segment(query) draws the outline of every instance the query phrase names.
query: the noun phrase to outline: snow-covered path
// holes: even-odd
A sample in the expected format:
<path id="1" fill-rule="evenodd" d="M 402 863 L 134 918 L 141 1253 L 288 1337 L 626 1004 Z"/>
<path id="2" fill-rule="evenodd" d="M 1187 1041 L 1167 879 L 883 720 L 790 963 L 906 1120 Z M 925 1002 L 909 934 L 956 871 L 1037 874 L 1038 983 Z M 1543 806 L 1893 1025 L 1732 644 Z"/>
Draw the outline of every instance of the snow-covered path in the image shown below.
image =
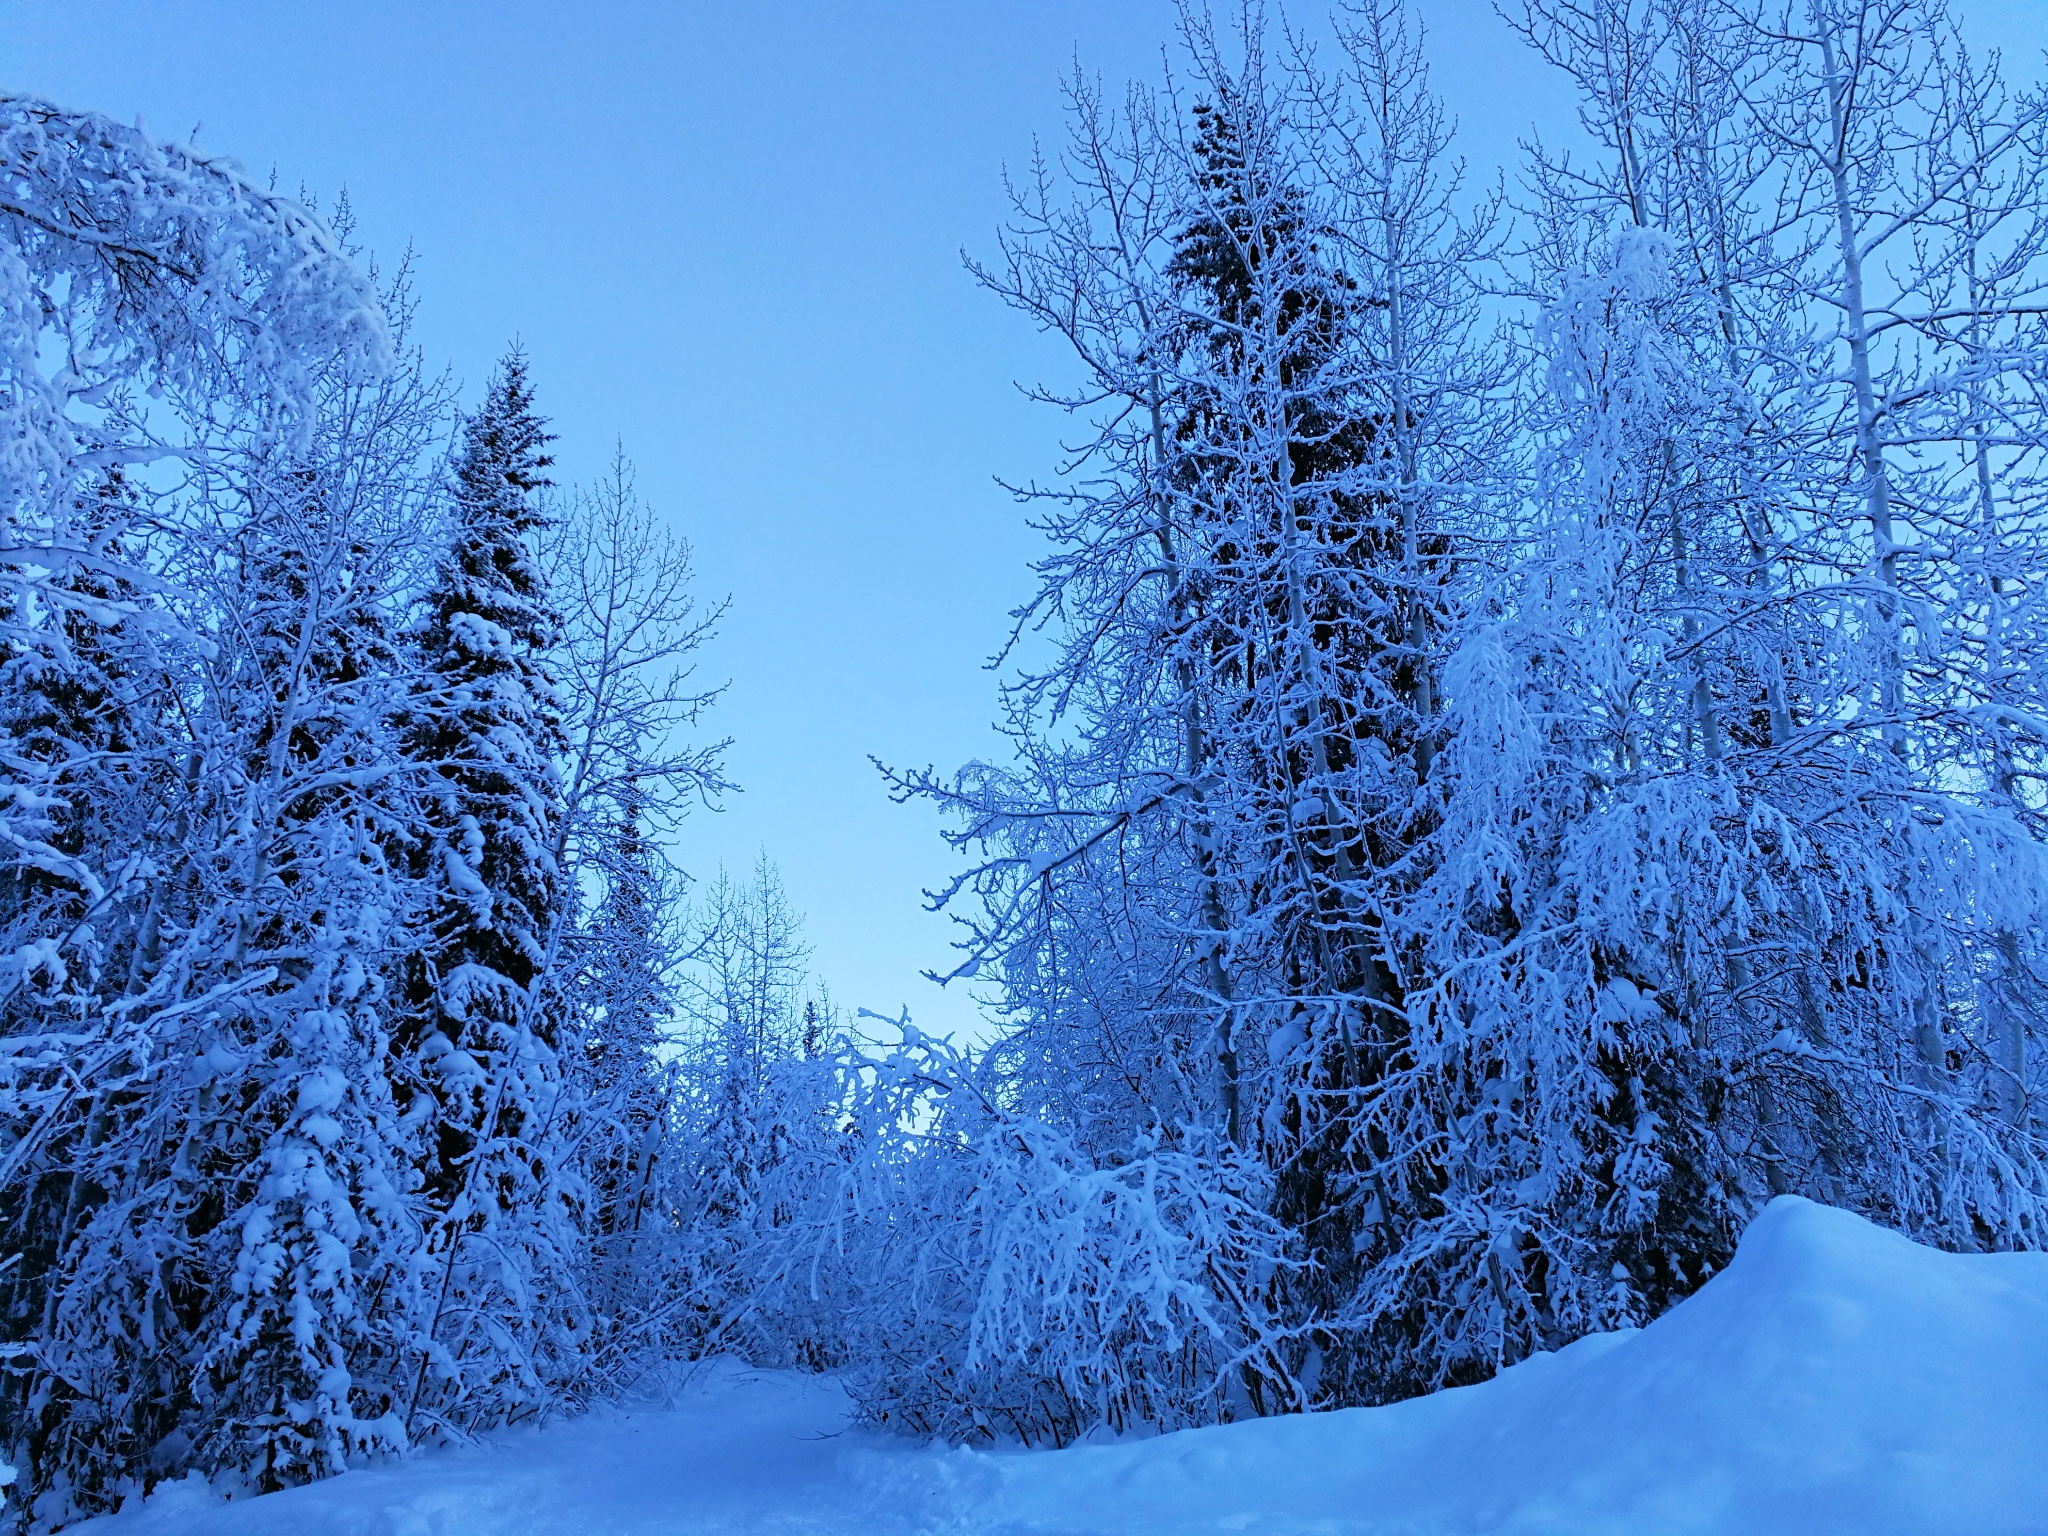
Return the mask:
<path id="1" fill-rule="evenodd" d="M 194 1488 L 160 1493 L 148 1509 L 84 1527 L 96 1536 L 597 1536 L 743 1532 L 879 1536 L 1156 1536 L 1229 1531 L 1260 1536 L 1436 1536 L 1550 1532 L 1562 1536 L 1880 1536 L 1884 1533 L 2048 1533 L 2048 1255 L 1956 1257 L 1930 1252 L 1843 1213 L 1789 1198 L 1773 1204 L 1750 1229 L 1736 1262 L 1692 1299 L 1643 1332 L 1601 1336 L 1512 1369 L 1491 1383 L 1393 1407 L 1252 1423 L 1062 1452 L 1006 1453 L 923 1447 L 844 1428 L 846 1402 L 830 1381 L 726 1369 L 669 1411 L 594 1418 L 260 1499 L 221 1506 Z"/>

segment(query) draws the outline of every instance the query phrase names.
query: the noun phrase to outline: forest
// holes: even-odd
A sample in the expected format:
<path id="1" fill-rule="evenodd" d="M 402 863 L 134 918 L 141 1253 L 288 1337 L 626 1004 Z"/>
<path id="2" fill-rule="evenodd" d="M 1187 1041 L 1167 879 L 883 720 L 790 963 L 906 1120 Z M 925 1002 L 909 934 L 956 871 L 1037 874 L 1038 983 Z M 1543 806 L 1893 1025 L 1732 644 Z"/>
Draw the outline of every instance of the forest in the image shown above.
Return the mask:
<path id="1" fill-rule="evenodd" d="M 415 338 L 415 276 L 358 245 L 348 201 L 286 197 L 224 158 L 25 93 L 0 94 L 0 1530 L 48 1533 L 190 1476 L 238 1497 L 667 1391 L 709 1360 L 834 1376 L 868 1427 L 953 1443 L 1039 1446 L 1412 1399 L 1664 1314 L 1722 1272 L 1765 1204 L 1797 1194 L 1955 1254 L 2048 1249 L 2048 93 L 2007 79 L 1946 0 L 1510 0 L 1528 63 L 1568 81 L 1596 157 L 1530 146 L 1516 175 L 1489 188 L 1467 173 L 1406 0 L 1341 0 L 1325 23 L 1188 1 L 1156 79 L 1063 82 L 1067 135 L 1012 168 L 1009 221 L 968 263 L 972 280 L 1067 358 L 1043 386 L 1045 461 L 1015 496 L 1042 549 L 992 697 L 1008 757 L 941 772 L 881 763 L 874 795 L 938 812 L 932 900 L 959 938 L 934 978 L 979 1000 L 987 1036 L 955 1040 L 833 1001 L 770 862 L 738 880 L 695 867 L 687 819 L 730 789 L 713 673 L 724 600 L 698 591 L 683 530 L 713 509 L 649 507 L 623 450 L 593 485 L 554 482 L 547 380 L 512 346 L 472 407 Z"/>

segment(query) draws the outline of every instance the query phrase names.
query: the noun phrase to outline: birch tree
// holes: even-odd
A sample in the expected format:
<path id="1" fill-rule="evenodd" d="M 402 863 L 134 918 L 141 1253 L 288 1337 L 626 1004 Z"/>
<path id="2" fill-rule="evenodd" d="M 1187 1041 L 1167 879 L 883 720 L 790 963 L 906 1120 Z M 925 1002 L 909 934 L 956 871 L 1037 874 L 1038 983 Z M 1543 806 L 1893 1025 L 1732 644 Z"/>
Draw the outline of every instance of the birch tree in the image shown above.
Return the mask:
<path id="1" fill-rule="evenodd" d="M 1611 691 L 1619 803 L 1635 804 L 1656 779 L 1691 798 L 1690 832 L 1656 862 L 1690 937 L 1642 936 L 1671 955 L 1659 994 L 1685 1025 L 1723 1110 L 1714 1116 L 1738 1210 L 1771 1189 L 1804 1188 L 1953 1244 L 2028 1242 L 2041 1190 L 2037 1147 L 1997 1124 L 2023 1074 L 2029 966 L 2006 924 L 2025 919 L 2038 845 L 2013 801 L 1988 797 L 1984 598 L 1994 595 L 1980 561 L 1986 482 L 2031 483 L 2034 384 L 2039 202 L 2026 148 L 2040 132 L 2039 103 L 2003 96 L 1937 7 L 1817 5 L 1791 9 L 1708 4 L 1539 6 L 1526 15 L 1532 41 L 1576 79 L 1604 158 L 1590 168 L 1552 157 L 1537 168 L 1552 292 L 1617 261 L 1572 245 L 1606 224 L 1636 227 L 1630 346 L 1666 404 L 1629 470 L 1632 592 L 1612 608 L 1640 638 Z M 1570 451 L 1610 486 L 1618 462 L 1596 442 Z M 2001 526 L 2005 562 L 2038 535 L 2022 518 Z M 1973 430 L 2005 446 L 1976 474 Z M 1971 267 L 1999 272 L 1998 293 L 1969 283 Z M 1595 495 L 1610 529 L 1623 509 Z M 2005 338 L 1970 354 L 1967 335 Z"/>

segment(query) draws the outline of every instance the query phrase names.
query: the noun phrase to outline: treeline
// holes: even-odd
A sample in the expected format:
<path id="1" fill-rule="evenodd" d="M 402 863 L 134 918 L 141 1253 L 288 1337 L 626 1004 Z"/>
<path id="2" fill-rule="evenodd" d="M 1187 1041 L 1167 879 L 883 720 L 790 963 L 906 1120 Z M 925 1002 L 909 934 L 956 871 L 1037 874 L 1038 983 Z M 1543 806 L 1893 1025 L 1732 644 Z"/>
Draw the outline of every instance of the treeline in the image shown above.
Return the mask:
<path id="1" fill-rule="evenodd" d="M 516 351 L 467 417 L 406 336 L 413 306 L 403 270 L 380 283 L 330 227 L 221 164 L 94 116 L 15 96 L 0 103 L 5 278 L 5 550 L 0 556 L 0 840 L 7 852 L 0 901 L 1 1423 L 17 1515 L 52 1527 L 196 1470 L 225 1492 L 266 1490 L 332 1474 L 354 1459 L 552 1413 L 628 1387 L 688 1349 L 696 1305 L 677 1280 L 673 1194 L 692 1180 L 669 1153 L 683 1115 L 678 879 L 659 850 L 679 813 L 724 789 L 719 745 L 690 732 L 713 692 L 691 683 L 691 658 L 718 615 L 690 595 L 688 553 L 637 500 L 627 465 L 573 497 L 550 488 L 549 434 Z M 745 902 L 728 889 L 701 910 L 695 941 L 725 944 Z"/>
<path id="2" fill-rule="evenodd" d="M 1025 499 L 1048 544 L 1001 700 L 1013 760 L 888 781 L 947 812 L 962 871 L 934 900 L 964 924 L 951 984 L 980 989 L 995 1038 L 969 1053 L 900 1023 L 863 1045 L 816 990 L 771 869 L 689 905 L 661 851 L 680 811 L 724 786 L 688 666 L 711 621 L 620 466 L 590 493 L 551 493 L 545 427 L 516 353 L 467 418 L 405 340 L 406 283 L 366 277 L 326 225 L 193 152 L 17 96 L 0 119 L 5 231 L 4 916 L 0 1080 L 4 1442 L 35 1520 L 51 1526 L 195 1470 L 225 1491 L 277 1488 L 371 1456 L 659 1386 L 668 1367 L 716 1352 L 842 1373 L 871 1421 L 923 1433 L 1040 1440 L 1403 1398 L 1662 1312 L 1717 1272 L 1763 1201 L 1798 1191 L 1952 1249 L 2041 1247 L 2048 607 L 2048 98 L 2005 88 L 1936 0 L 1530 0 L 1512 19 L 1579 91 L 1592 156 L 1532 151 L 1514 193 L 1465 189 L 1412 19 L 1390 0 L 1362 0 L 1322 37 L 1183 12 L 1181 62 L 1161 89 L 1069 84 L 1070 140 L 1022 175 L 987 287 L 1073 349 L 1065 474 Z"/>
<path id="3" fill-rule="evenodd" d="M 1590 152 L 1532 147 L 1512 188 L 1464 188 L 1414 19 L 1393 0 L 1360 0 L 1311 33 L 1183 10 L 1181 55 L 1163 88 L 1069 86 L 1070 136 L 1014 180 L 1015 214 L 980 279 L 1072 352 L 1062 479 L 1025 500 L 1048 542 L 1002 701 L 1013 760 L 892 783 L 947 810 L 966 867 L 940 901 L 965 924 L 955 984 L 984 987 L 1003 1032 L 972 1062 L 915 1044 L 871 1083 L 903 1141 L 841 1219 L 852 1381 L 875 1416 L 917 1428 L 1062 1440 L 1091 1428 L 1380 1402 L 1471 1380 L 1592 1331 L 1648 1322 L 1716 1273 L 1763 1202 L 1796 1191 L 1957 1250 L 2042 1246 L 2043 1229 L 2044 573 L 2048 573 L 2048 95 L 2009 88 L 1938 0 L 1526 0 L 1505 15 L 1576 90 Z"/>

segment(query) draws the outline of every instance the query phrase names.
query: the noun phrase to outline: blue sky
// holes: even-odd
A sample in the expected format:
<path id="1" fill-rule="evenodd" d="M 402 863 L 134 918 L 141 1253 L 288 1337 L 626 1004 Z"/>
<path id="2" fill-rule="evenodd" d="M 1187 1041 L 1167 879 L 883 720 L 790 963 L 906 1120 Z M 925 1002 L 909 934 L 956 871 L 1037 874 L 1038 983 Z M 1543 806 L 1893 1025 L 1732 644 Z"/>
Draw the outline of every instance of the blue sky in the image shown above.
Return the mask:
<path id="1" fill-rule="evenodd" d="M 982 667 L 1026 588 L 1032 541 L 994 478 L 1044 474 L 1056 456 L 1061 422 L 1017 396 L 1013 381 L 1061 376 L 1062 357 L 965 277 L 958 251 L 988 252 L 1002 211 L 1000 167 L 1058 132 L 1057 76 L 1075 59 L 1112 80 L 1156 73 L 1173 14 L 1164 0 L 983 0 L 942 3 L 245 3 L 13 0 L 0 10 L 0 82 L 185 137 L 327 197 L 348 188 L 362 241 L 389 261 L 410 243 L 417 253 L 421 341 L 475 393 L 515 336 L 558 433 L 558 479 L 594 479 L 618 441 L 638 466 L 643 496 L 695 545 L 701 593 L 734 601 L 704 672 L 732 684 L 709 729 L 737 738 L 729 765 L 746 792 L 686 825 L 679 853 L 692 873 L 746 869 L 765 848 L 809 922 L 816 967 L 844 1003 L 892 1012 L 905 1003 L 926 1027 L 972 1025 L 970 1001 L 938 994 L 916 974 L 945 960 L 946 924 L 919 911 L 919 892 L 952 869 L 928 811 L 888 803 L 866 758 L 946 768 L 992 751 L 993 680 Z M 1510 160 L 1532 121 L 1551 139 L 1570 129 L 1564 89 L 1478 0 L 1425 0 L 1436 75 L 1476 172 Z M 1970 13 L 2032 73 L 2047 26 L 2045 0 L 1979 0 Z"/>

